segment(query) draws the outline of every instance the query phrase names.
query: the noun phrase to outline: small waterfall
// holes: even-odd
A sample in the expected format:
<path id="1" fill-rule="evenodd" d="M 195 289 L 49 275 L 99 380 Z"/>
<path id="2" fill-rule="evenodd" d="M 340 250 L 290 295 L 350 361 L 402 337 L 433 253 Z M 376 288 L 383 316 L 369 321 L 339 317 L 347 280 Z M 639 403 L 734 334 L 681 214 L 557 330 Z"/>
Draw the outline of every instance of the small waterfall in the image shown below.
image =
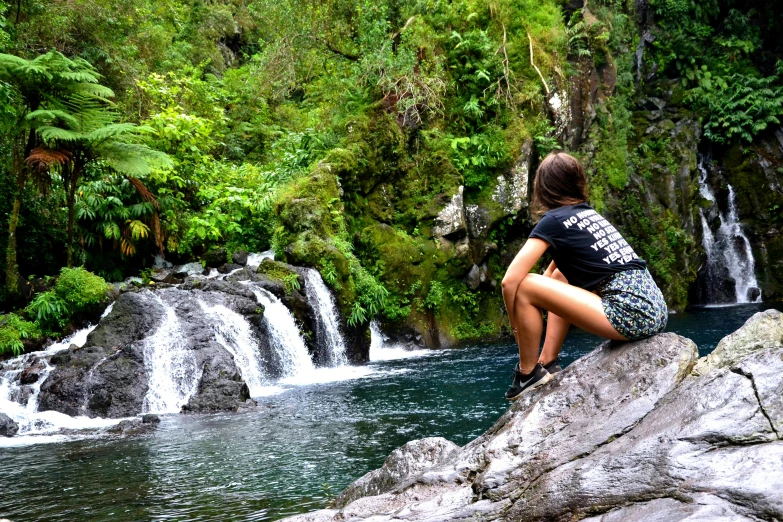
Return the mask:
<path id="1" fill-rule="evenodd" d="M 286 306 L 275 296 L 254 283 L 246 283 L 255 295 L 258 303 L 264 306 L 264 320 L 270 339 L 270 343 L 281 365 L 281 376 L 285 378 L 312 372 L 314 367 L 306 346 L 293 316 Z"/>
<path id="2" fill-rule="evenodd" d="M 97 325 L 89 325 L 59 342 L 53 343 L 44 350 L 19 356 L 0 364 L 0 412 L 7 414 L 19 425 L 19 432 L 17 436 L 46 434 L 55 432 L 61 429 L 75 429 L 98 428 L 115 424 L 122 419 L 91 419 L 85 416 L 71 417 L 55 411 L 38 412 L 38 397 L 42 385 L 54 368 L 50 363 L 51 356 L 74 345 L 81 347 L 86 343 L 87 337 Z M 22 371 L 38 365 L 38 378 L 34 383 L 27 385 L 20 384 Z M 105 317 L 111 312 L 113 304 L 110 304 L 101 316 Z"/>
<path id="3" fill-rule="evenodd" d="M 268 250 L 260 253 L 253 253 L 249 254 L 247 259 L 246 266 L 252 270 L 257 270 L 260 265 L 264 259 L 275 260 L 275 255 L 273 250 Z"/>
<path id="4" fill-rule="evenodd" d="M 143 340 L 144 362 L 148 379 L 148 388 L 143 404 L 143 413 L 178 413 L 194 393 L 200 379 L 200 370 L 194 355 L 188 346 L 182 333 L 174 308 L 164 301 L 155 293 L 145 293 L 159 306 L 164 310 L 163 321 L 155 332 Z"/>
<path id="5" fill-rule="evenodd" d="M 434 354 L 434 351 L 425 349 L 415 350 L 406 349 L 405 345 L 394 344 L 388 345 L 389 339 L 381 330 L 377 322 L 373 320 L 370 324 L 371 342 L 369 356 L 371 362 L 386 361 Z"/>
<path id="6" fill-rule="evenodd" d="M 737 214 L 735 193 L 732 186 L 728 185 L 729 194 L 728 201 L 728 211 L 725 213 L 717 212 L 721 224 L 715 234 L 711 230 L 703 209 L 699 208 L 703 233 L 703 246 L 708 259 L 706 268 L 707 298 L 708 303 L 715 303 L 713 287 L 720 284 L 721 268 L 725 269 L 735 285 L 735 303 L 761 302 L 761 295 L 755 275 L 755 262 L 749 240 L 743 230 Z M 717 205 L 715 194 L 707 181 L 708 173 L 702 159 L 698 163 L 699 173 L 699 191 L 702 197 Z"/>
<path id="7" fill-rule="evenodd" d="M 211 306 L 199 299 L 199 304 L 207 317 L 211 318 L 210 325 L 215 333 L 216 341 L 232 355 L 235 363 L 243 379 L 247 384 L 250 390 L 251 396 L 259 396 L 262 392 L 262 388 L 269 383 L 259 360 L 259 346 L 246 319 L 239 314 L 222 305 Z"/>
<path id="8" fill-rule="evenodd" d="M 317 270 L 309 268 L 305 270 L 306 295 L 316 313 L 317 339 L 329 356 L 331 366 L 342 366 L 348 364 L 345 345 L 339 327 L 339 318 L 334 299 Z"/>

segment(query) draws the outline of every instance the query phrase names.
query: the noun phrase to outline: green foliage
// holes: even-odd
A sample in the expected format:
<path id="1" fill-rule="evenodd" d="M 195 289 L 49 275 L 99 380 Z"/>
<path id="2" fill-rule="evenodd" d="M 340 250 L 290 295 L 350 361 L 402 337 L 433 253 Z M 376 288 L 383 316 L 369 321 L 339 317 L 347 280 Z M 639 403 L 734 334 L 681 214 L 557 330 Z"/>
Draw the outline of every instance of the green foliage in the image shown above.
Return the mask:
<path id="1" fill-rule="evenodd" d="M 323 264 L 320 270 L 320 273 L 325 282 L 330 286 L 335 287 L 338 283 L 337 273 L 336 268 L 334 264 L 331 260 L 326 260 Z"/>
<path id="2" fill-rule="evenodd" d="M 286 293 L 289 294 L 296 290 L 301 290 L 301 284 L 299 280 L 299 275 L 295 273 L 291 273 L 283 276 L 283 281 Z"/>
<path id="3" fill-rule="evenodd" d="M 423 302 L 423 308 L 434 311 L 439 310 L 443 303 L 446 296 L 444 285 L 439 281 L 432 281 L 426 296 Z"/>
<path id="4" fill-rule="evenodd" d="M 104 279 L 80 267 L 75 268 L 63 268 L 58 278 L 54 288 L 55 292 L 66 302 L 72 312 L 80 312 L 94 305 L 100 304 L 106 301 L 109 287 Z"/>
<path id="5" fill-rule="evenodd" d="M 36 323 L 44 330 L 51 333 L 56 333 L 62 330 L 68 323 L 73 315 L 90 309 L 106 301 L 108 295 L 109 287 L 104 279 L 80 267 L 70 269 L 63 267 L 54 287 L 50 290 L 37 294 L 26 309 L 27 313 L 35 319 Z"/>
<path id="6" fill-rule="evenodd" d="M 52 332 L 61 330 L 66 326 L 71 315 L 68 304 L 58 293 L 53 290 L 49 290 L 38 294 L 26 308 L 26 312 L 34 318 L 36 323 L 47 331 Z"/>
<path id="7" fill-rule="evenodd" d="M 780 124 L 779 116 L 783 115 L 783 86 L 779 85 L 779 80 L 777 76 L 761 78 L 740 74 L 734 74 L 726 78 L 717 77 L 709 86 L 702 82 L 702 86 L 691 90 L 688 97 L 697 107 L 705 109 L 707 116 L 704 125 L 704 136 L 716 143 L 725 143 L 735 140 L 752 141 L 754 137 L 771 125 Z"/>
<path id="8" fill-rule="evenodd" d="M 464 179 L 464 186 L 468 189 L 481 189 L 493 180 L 492 173 L 496 167 L 505 166 L 510 161 L 508 152 L 500 130 L 493 127 L 488 127 L 485 132 L 473 134 L 469 137 L 452 138 L 450 144 L 452 155 L 452 161 L 455 167 L 463 173 Z"/>
<path id="9" fill-rule="evenodd" d="M 0 354 L 4 354 L 10 352 L 15 356 L 19 356 L 24 349 L 23 340 L 34 338 L 41 336 L 41 332 L 38 326 L 34 323 L 25 320 L 17 314 L 12 313 L 0 316 Z"/>

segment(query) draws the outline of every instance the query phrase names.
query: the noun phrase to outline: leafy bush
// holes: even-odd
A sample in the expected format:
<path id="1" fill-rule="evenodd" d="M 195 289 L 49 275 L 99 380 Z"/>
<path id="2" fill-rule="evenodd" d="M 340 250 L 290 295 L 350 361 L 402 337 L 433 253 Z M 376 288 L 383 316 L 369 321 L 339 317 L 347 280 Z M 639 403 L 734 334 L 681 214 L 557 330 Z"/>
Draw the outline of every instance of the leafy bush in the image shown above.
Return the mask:
<path id="1" fill-rule="evenodd" d="M 41 335 L 40 330 L 36 324 L 25 320 L 13 313 L 0 316 L 0 355 L 9 351 L 18 356 L 23 350 L 23 339 L 33 338 Z"/>
<path id="2" fill-rule="evenodd" d="M 57 294 L 68 306 L 72 314 L 73 313 L 82 311 L 93 305 L 99 304 L 106 299 L 109 287 L 104 279 L 80 267 L 74 268 L 63 268 L 58 278 L 54 289 Z"/>
<path id="3" fill-rule="evenodd" d="M 51 333 L 61 331 L 68 323 L 74 314 L 87 310 L 91 307 L 99 304 L 106 299 L 109 288 L 104 279 L 80 267 L 75 268 L 63 268 L 53 289 L 38 294 L 27 307 L 26 311 L 36 322 L 39 327 Z"/>

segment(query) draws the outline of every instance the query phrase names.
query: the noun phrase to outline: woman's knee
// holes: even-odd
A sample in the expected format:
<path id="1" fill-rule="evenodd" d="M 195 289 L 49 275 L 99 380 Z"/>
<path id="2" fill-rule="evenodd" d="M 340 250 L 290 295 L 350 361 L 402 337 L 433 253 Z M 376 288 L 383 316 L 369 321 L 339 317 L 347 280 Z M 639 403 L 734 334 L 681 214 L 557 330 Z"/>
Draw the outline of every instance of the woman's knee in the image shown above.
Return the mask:
<path id="1" fill-rule="evenodd" d="M 567 279 L 562 273 L 559 269 L 555 269 L 551 276 L 551 278 L 562 282 L 568 283 Z"/>
<path id="2" fill-rule="evenodd" d="M 516 297 L 518 299 L 529 301 L 530 299 L 541 285 L 543 279 L 548 279 L 547 277 L 536 274 L 528 274 L 520 283 L 517 288 Z"/>

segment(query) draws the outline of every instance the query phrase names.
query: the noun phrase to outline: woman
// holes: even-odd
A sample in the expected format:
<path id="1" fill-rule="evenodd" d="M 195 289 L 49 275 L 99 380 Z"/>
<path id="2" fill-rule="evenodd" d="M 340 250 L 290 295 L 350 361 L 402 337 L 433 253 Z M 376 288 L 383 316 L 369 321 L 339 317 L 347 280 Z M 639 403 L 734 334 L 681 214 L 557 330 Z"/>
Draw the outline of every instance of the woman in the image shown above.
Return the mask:
<path id="1" fill-rule="evenodd" d="M 502 291 L 511 327 L 519 348 L 519 362 L 514 371 L 513 382 L 505 397 L 511 400 L 548 382 L 560 368 L 557 362 L 558 354 L 571 324 L 604 338 L 623 341 L 644 339 L 662 331 L 667 324 L 668 310 L 662 295 L 646 268 L 646 262 L 640 259 L 618 231 L 587 204 L 585 172 L 578 160 L 565 153 L 559 152 L 548 155 L 538 168 L 534 183 L 533 202 L 538 214 L 544 214 L 509 267 L 502 282 Z M 543 275 L 528 273 L 546 251 L 550 251 L 553 260 Z M 541 308 L 548 311 L 546 338 L 540 355 L 539 348 L 543 327 Z"/>

